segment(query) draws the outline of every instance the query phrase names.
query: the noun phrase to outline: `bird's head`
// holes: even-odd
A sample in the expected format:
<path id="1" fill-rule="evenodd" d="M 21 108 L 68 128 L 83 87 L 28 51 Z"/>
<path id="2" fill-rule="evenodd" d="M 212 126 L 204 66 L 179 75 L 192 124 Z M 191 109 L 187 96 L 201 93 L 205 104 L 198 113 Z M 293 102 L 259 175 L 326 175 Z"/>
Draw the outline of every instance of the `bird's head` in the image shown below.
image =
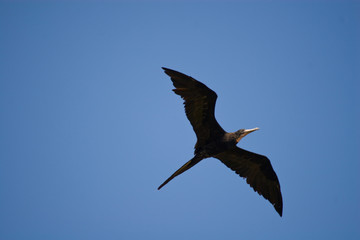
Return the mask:
<path id="1" fill-rule="evenodd" d="M 250 129 L 241 129 L 235 132 L 236 137 L 236 141 L 237 143 L 244 137 L 248 134 L 259 129 L 257 126 L 256 128 Z"/>

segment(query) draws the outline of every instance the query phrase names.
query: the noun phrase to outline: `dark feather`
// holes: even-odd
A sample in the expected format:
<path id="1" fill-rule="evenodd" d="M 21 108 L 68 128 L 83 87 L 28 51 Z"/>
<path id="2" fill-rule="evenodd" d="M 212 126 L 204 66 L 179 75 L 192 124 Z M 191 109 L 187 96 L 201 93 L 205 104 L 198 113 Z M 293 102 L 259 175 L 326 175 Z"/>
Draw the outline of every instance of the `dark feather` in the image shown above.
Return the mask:
<path id="1" fill-rule="evenodd" d="M 281 217 L 282 213 L 283 206 L 282 197 L 281 193 L 280 186 L 276 173 L 274 171 L 268 158 L 262 155 L 256 154 L 237 147 L 231 149 L 216 155 L 214 157 L 219 159 L 222 162 L 228 167 L 234 171 L 239 175 L 244 178 L 246 178 L 247 183 L 257 192 L 270 202 L 274 207 Z"/>
<path id="2" fill-rule="evenodd" d="M 214 137 L 225 132 L 215 119 L 214 111 L 217 97 L 217 94 L 205 85 L 191 77 L 176 71 L 167 68 L 163 68 L 166 74 L 170 76 L 172 81 L 175 88 L 173 91 L 184 99 L 184 102 L 186 115 L 192 126 L 197 137 L 197 142 L 195 146 L 195 154 L 197 149 L 204 145 Z"/>

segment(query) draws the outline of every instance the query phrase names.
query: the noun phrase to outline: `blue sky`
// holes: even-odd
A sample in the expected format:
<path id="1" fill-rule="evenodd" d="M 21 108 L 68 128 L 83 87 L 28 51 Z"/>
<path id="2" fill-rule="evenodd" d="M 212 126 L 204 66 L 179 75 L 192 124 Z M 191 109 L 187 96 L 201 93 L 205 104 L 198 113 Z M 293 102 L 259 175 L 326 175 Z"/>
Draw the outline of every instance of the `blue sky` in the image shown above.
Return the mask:
<path id="1" fill-rule="evenodd" d="M 72 2 L 17 2 L 1 1 L 0 9 L 0 239 L 275 239 L 359 239 L 360 235 L 360 129 L 359 125 L 360 1 L 198 1 Z M 237 146 L 268 156 L 280 180 L 284 203 L 283 218 L 279 217 L 271 205 L 256 193 L 238 176 L 216 159 L 206 159 L 158 191 L 157 187 L 178 168 L 192 157 L 195 135 L 184 113 L 181 99 L 173 93 L 171 81 L 162 71 L 162 66 L 181 71 L 201 81 L 218 93 L 216 117 L 226 131 L 235 131 L 241 128 L 261 127 L 257 131 L 245 137 Z"/>

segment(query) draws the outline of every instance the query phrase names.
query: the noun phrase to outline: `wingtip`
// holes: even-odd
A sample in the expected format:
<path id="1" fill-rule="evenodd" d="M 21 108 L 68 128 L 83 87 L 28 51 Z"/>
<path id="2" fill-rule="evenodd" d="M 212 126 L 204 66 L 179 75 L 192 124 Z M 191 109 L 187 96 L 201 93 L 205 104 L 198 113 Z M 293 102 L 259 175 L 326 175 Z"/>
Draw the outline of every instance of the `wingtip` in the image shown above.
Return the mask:
<path id="1" fill-rule="evenodd" d="M 164 70 L 165 74 L 166 74 L 170 76 L 170 73 L 173 72 L 174 72 L 174 70 L 164 67 L 160 67 Z"/>
<path id="2" fill-rule="evenodd" d="M 277 211 L 280 216 L 281 217 L 282 217 L 283 211 L 282 206 L 278 207 L 280 206 L 274 206 L 276 211 Z"/>

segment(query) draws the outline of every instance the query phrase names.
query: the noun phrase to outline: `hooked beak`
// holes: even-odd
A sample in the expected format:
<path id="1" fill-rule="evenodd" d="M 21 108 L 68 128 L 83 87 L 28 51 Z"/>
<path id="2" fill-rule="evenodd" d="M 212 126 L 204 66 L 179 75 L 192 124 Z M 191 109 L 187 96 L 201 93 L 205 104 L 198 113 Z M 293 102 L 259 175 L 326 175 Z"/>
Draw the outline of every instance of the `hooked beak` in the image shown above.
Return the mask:
<path id="1" fill-rule="evenodd" d="M 244 137 L 250 133 L 255 131 L 259 129 L 258 127 L 252 129 L 248 129 L 244 130 L 244 133 L 237 139 L 237 143 L 238 142 Z"/>
<path id="2" fill-rule="evenodd" d="M 246 129 L 244 132 L 244 133 L 243 137 L 250 133 L 255 131 L 260 129 L 257 127 L 256 128 L 250 129 Z"/>

